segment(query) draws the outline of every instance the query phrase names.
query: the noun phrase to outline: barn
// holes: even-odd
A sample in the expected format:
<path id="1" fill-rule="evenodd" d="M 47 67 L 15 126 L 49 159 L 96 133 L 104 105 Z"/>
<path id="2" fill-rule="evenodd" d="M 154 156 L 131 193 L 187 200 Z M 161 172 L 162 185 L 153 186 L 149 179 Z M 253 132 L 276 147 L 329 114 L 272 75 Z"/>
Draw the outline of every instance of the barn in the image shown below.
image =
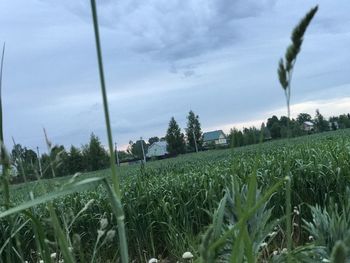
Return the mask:
<path id="1" fill-rule="evenodd" d="M 168 154 L 167 148 L 167 144 L 166 141 L 158 141 L 160 142 L 155 142 L 148 147 L 148 150 L 146 156 L 149 158 L 156 157 L 160 157 L 164 156 Z"/>

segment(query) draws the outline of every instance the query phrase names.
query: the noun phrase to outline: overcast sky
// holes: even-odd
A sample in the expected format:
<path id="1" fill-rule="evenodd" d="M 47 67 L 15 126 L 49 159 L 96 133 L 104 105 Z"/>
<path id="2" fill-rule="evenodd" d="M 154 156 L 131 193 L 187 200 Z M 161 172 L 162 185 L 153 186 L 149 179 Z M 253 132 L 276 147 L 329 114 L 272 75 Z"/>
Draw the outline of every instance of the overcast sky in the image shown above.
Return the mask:
<path id="1" fill-rule="evenodd" d="M 319 10 L 306 34 L 304 43 L 296 65 L 292 87 L 292 115 L 302 112 L 314 113 L 317 107 L 326 116 L 350 112 L 350 1 L 260 0 L 148 0 L 97 0 L 109 103 L 114 138 L 122 148 L 131 140 L 136 140 L 141 136 L 146 139 L 152 136 L 164 136 L 170 119 L 173 115 L 183 129 L 186 124 L 186 115 L 191 108 L 200 118 L 203 130 L 223 129 L 227 131 L 234 126 L 238 127 L 255 125 L 273 114 L 280 115 L 286 112 L 283 92 L 279 85 L 276 70 L 278 61 L 289 43 L 290 32 L 303 15 L 315 4 L 319 4 Z M 0 42 L 7 41 L 3 77 L 3 102 L 5 143 L 11 148 L 11 135 L 17 142 L 32 148 L 38 146 L 44 151 L 45 146 L 42 128 L 45 127 L 52 142 L 58 144 L 79 146 L 88 142 L 91 131 L 97 134 L 105 145 L 106 140 L 94 38 L 89 0 L 0 0 Z"/>

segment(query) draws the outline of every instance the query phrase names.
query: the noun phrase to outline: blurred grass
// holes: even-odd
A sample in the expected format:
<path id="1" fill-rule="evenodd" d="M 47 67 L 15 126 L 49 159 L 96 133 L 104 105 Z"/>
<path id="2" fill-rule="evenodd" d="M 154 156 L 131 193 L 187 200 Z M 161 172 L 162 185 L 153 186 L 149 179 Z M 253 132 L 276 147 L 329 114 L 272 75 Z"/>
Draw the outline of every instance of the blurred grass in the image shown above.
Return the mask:
<path id="1" fill-rule="evenodd" d="M 224 195 L 224 191 L 232 182 L 233 178 L 238 178 L 245 183 L 252 172 L 256 170 L 259 188 L 267 190 L 285 176 L 288 169 L 287 160 L 291 160 L 290 169 L 293 175 L 291 183 L 292 191 L 292 206 L 299 206 L 303 219 L 308 220 L 312 218 L 308 206 L 317 204 L 323 206 L 328 197 L 332 197 L 336 200 L 343 200 L 347 186 L 350 182 L 350 130 L 348 129 L 285 140 L 272 141 L 258 145 L 253 145 L 234 149 L 216 150 L 184 155 L 175 158 L 150 162 L 143 169 L 138 165 L 122 166 L 117 168 L 121 176 L 122 196 L 126 218 L 127 233 L 131 258 L 140 261 L 159 254 L 175 259 L 187 249 L 197 253 L 200 241 L 200 235 L 212 222 L 212 215 Z M 72 233 L 82 233 L 82 246 L 86 251 L 90 251 L 98 230 L 100 217 L 106 217 L 110 223 L 115 220 L 108 200 L 108 194 L 103 186 L 98 186 L 96 189 L 72 194 L 56 200 L 54 204 L 59 216 L 68 222 L 92 199 L 91 204 L 72 226 Z M 33 191 L 35 196 L 40 196 L 43 188 L 50 192 L 69 182 L 73 176 L 51 179 L 11 186 L 12 201 L 18 204 L 28 199 L 28 191 Z M 272 219 L 284 217 L 285 198 L 284 191 L 275 194 L 267 205 L 272 209 Z M 111 259 L 116 252 L 112 247 L 117 245 L 113 240 L 112 245 L 102 247 L 98 259 Z M 75 180 L 104 176 L 110 173 L 108 169 L 96 172 L 82 174 Z M 48 217 L 48 211 L 44 204 L 33 208 L 35 213 L 42 218 Z M 308 235 L 304 231 L 295 245 L 304 244 Z M 272 246 L 283 246 L 283 238 L 271 244 Z M 26 234 L 30 245 L 31 237 Z"/>

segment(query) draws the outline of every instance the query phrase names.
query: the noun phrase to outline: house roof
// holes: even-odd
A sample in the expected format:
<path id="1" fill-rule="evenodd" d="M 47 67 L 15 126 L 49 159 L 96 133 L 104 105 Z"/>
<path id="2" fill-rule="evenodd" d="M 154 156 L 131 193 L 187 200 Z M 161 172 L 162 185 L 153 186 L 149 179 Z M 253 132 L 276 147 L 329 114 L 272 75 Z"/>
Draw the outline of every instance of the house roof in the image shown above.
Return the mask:
<path id="1" fill-rule="evenodd" d="M 314 124 L 314 123 L 310 121 L 306 121 L 303 123 L 309 126 L 313 126 Z"/>
<path id="2" fill-rule="evenodd" d="M 222 130 L 215 130 L 217 131 L 212 131 L 203 133 L 203 141 L 207 141 L 218 140 L 220 136 L 220 135 L 224 135 L 225 137 L 225 135 Z"/>
<path id="3" fill-rule="evenodd" d="M 157 146 L 166 148 L 167 146 L 167 142 L 165 141 L 158 141 L 160 142 L 156 142 L 152 143 L 152 145 L 148 148 L 152 147 Z"/>

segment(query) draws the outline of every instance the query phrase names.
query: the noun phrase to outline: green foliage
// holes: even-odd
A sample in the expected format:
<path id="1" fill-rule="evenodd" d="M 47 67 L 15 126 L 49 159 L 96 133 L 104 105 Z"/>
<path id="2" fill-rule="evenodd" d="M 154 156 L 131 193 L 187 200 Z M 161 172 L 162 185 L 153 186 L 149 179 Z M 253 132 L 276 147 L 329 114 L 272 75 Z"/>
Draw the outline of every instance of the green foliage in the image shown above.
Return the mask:
<path id="1" fill-rule="evenodd" d="M 350 203 L 348 202 L 350 193 L 349 187 L 344 193 L 344 199 L 342 196 L 340 204 L 333 199 L 335 198 L 331 198 L 326 206 L 322 208 L 320 205 L 310 207 L 312 215 L 312 221 L 310 222 L 304 219 L 305 228 L 315 240 L 316 244 L 327 248 L 328 253 L 332 253 L 331 252 L 333 248 L 339 240 L 349 243 L 350 239 Z"/>
<path id="2" fill-rule="evenodd" d="M 129 143 L 128 149 L 128 153 L 132 155 L 135 158 L 139 159 L 143 159 L 144 158 L 143 153 L 147 153 L 148 146 L 144 140 L 139 140 L 135 142 L 135 143 L 131 141 Z"/>
<path id="3" fill-rule="evenodd" d="M 89 144 L 85 145 L 82 150 L 82 153 L 84 157 L 85 165 L 87 171 L 94 171 L 107 168 L 109 161 L 109 157 L 106 150 L 103 147 L 98 137 L 92 133 L 90 137 L 90 141 Z"/>
<path id="4" fill-rule="evenodd" d="M 337 241 L 333 249 L 331 257 L 331 262 L 334 263 L 344 263 L 348 262 L 347 256 L 348 252 L 347 253 L 348 249 L 345 245 L 343 241 Z"/>
<path id="5" fill-rule="evenodd" d="M 171 155 L 175 155 L 180 154 L 185 152 L 185 147 L 184 134 L 182 133 L 180 128 L 174 118 L 173 116 L 169 122 L 169 126 L 167 130 L 166 136 L 167 146 L 167 150 Z"/>
<path id="6" fill-rule="evenodd" d="M 12 164 L 15 166 L 18 172 L 18 176 L 22 177 L 26 176 L 27 177 L 34 177 L 37 171 L 38 159 L 37 154 L 32 150 L 25 147 L 24 148 L 19 144 L 15 144 L 12 150 L 11 155 Z"/>
<path id="7" fill-rule="evenodd" d="M 350 128 L 350 114 L 342 114 L 344 115 L 340 115 L 338 119 L 340 128 Z"/>
<path id="8" fill-rule="evenodd" d="M 318 132 L 322 132 L 330 130 L 329 129 L 329 124 L 328 122 L 319 111 L 317 108 L 316 112 L 315 121 L 316 127 Z"/>
<path id="9" fill-rule="evenodd" d="M 74 174 L 78 172 L 82 172 L 85 170 L 84 163 L 84 157 L 80 150 L 77 148 L 73 146 L 71 146 L 70 151 L 69 151 L 67 160 L 66 160 L 68 168 L 69 174 Z"/>
<path id="10" fill-rule="evenodd" d="M 248 180 L 248 184 L 242 186 L 240 180 L 234 179 L 233 185 L 231 190 L 227 190 L 225 196 L 221 201 L 218 209 L 213 217 L 214 219 L 213 225 L 208 229 L 206 234 L 203 239 L 201 247 L 201 262 L 232 262 L 242 262 L 244 258 L 249 262 L 254 262 L 263 255 L 268 244 L 275 236 L 273 229 L 276 225 L 278 221 L 270 219 L 272 210 L 267 208 L 267 202 L 258 202 L 261 200 L 270 198 L 271 196 L 281 185 L 280 183 L 270 188 L 268 194 L 263 196 L 257 186 L 257 179 L 255 174 L 252 174 Z M 211 245 L 216 243 L 223 236 L 227 236 L 223 243 L 214 249 L 210 249 Z M 238 231 L 231 231 L 236 227 Z M 255 206 L 256 209 L 252 210 Z"/>
<path id="11" fill-rule="evenodd" d="M 156 136 L 154 137 L 150 137 L 148 140 L 148 144 L 151 145 L 155 142 L 159 142 L 161 140 Z"/>
<path id="12" fill-rule="evenodd" d="M 235 128 L 234 128 L 230 130 L 230 133 L 231 147 L 239 147 L 244 145 L 244 138 L 243 133 L 239 130 Z"/>
<path id="13" fill-rule="evenodd" d="M 306 113 L 300 113 L 299 115 L 298 113 L 297 119 L 296 119 L 299 124 L 301 125 L 306 121 L 312 121 L 312 118 L 310 114 Z"/>
<path id="14" fill-rule="evenodd" d="M 198 149 L 202 149 L 203 139 L 203 135 L 201 129 L 201 125 L 199 121 L 199 116 L 197 115 L 191 110 L 188 115 L 187 118 L 187 122 L 186 135 L 188 146 L 190 151 L 195 151 L 197 144 Z"/>
<path id="15" fill-rule="evenodd" d="M 200 237 L 213 222 L 211 215 L 217 208 L 222 197 L 227 193 L 225 209 L 224 224 L 227 228 L 234 223 L 229 223 L 238 204 L 233 198 L 235 189 L 231 187 L 233 178 L 237 178 L 237 186 L 242 205 L 246 205 L 247 187 L 252 174 L 256 170 L 257 180 L 257 200 L 279 180 L 285 177 L 287 168 L 286 161 L 289 157 L 292 176 L 292 207 L 301 206 L 300 215 L 308 222 L 312 221 L 309 208 L 303 204 L 325 206 L 325 193 L 339 203 L 347 195 L 346 187 L 350 182 L 349 164 L 350 130 L 337 130 L 339 131 L 312 135 L 305 137 L 274 141 L 233 149 L 202 152 L 195 154 L 182 155 L 176 158 L 147 163 L 144 169 L 148 176 L 142 176 L 138 166 L 124 166 L 119 168 L 122 174 L 122 189 L 129 244 L 130 257 L 138 262 L 144 262 L 144 257 L 149 258 L 159 254 L 175 263 L 186 249 L 199 256 Z M 70 237 L 77 234 L 81 235 L 81 248 L 84 252 L 84 257 L 91 258 L 101 216 L 106 215 L 110 223 L 116 220 L 110 204 L 106 201 L 109 195 L 105 188 L 91 185 L 91 190 L 59 197 L 54 203 L 58 217 L 67 222 L 71 222 L 90 200 L 94 200 L 90 206 L 79 215 L 72 225 Z M 280 219 L 276 236 L 268 242 L 267 250 L 261 251 L 260 259 L 276 262 L 286 262 L 285 254 L 282 253 L 285 243 L 284 229 L 282 224 L 285 213 L 285 195 L 283 191 L 279 191 L 259 206 L 271 211 L 270 222 Z M 43 193 L 40 185 L 49 192 L 54 192 L 72 178 L 68 177 L 52 179 L 24 184 L 13 188 L 13 203 L 19 204 L 28 199 L 28 192 L 32 190 L 37 198 Z M 299 262 L 317 262 L 316 258 L 323 257 L 330 258 L 330 252 L 325 251 L 315 237 L 315 244 L 299 247 L 310 242 L 307 237 L 312 234 L 305 231 L 299 240 L 294 241 L 295 247 L 291 253 L 293 258 L 297 258 Z M 118 239 L 100 248 L 96 253 L 96 260 L 110 260 L 119 253 L 116 248 Z M 23 243 L 36 250 L 31 225 L 27 224 L 19 233 Z M 75 183 L 90 177 L 99 178 L 109 174 L 109 170 L 74 177 Z M 39 205 L 34 208 L 36 214 L 45 219 L 48 214 L 47 207 Z M 47 231 L 51 228 L 49 221 L 43 220 L 43 227 Z M 254 234 L 251 239 L 253 243 L 261 243 Z M 223 226 L 219 235 L 219 240 L 226 230 Z M 262 223 L 261 228 L 253 232 L 265 232 Z M 0 224 L 5 228 L 7 222 L 1 219 Z M 247 221 L 251 221 L 258 214 L 254 213 Z M 263 222 L 262 217 L 258 217 L 254 222 Z M 273 249 L 279 252 L 275 257 L 272 253 Z M 256 229 L 260 224 L 250 223 Z M 23 254 L 28 259 L 27 248 Z M 231 206 L 230 196 L 235 203 Z M 56 250 L 50 247 L 51 253 Z"/>

